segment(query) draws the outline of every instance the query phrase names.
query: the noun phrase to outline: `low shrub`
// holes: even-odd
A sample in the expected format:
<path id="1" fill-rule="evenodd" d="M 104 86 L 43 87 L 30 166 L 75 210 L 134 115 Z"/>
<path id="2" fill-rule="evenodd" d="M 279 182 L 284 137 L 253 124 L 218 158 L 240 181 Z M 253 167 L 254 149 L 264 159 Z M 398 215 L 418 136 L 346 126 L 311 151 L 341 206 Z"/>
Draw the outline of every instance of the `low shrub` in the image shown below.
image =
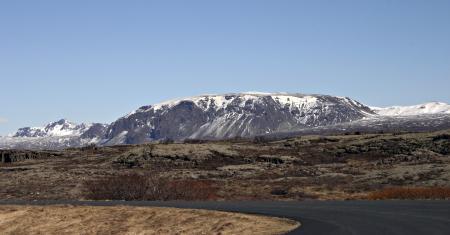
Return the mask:
<path id="1" fill-rule="evenodd" d="M 165 138 L 159 141 L 160 144 L 164 144 L 166 145 L 175 143 L 175 141 L 173 139 L 169 138 Z"/>
<path id="2" fill-rule="evenodd" d="M 289 193 L 287 189 L 278 188 L 274 188 L 276 189 L 271 190 L 270 194 L 273 195 L 280 196 L 284 196 L 288 194 Z"/>
<path id="3" fill-rule="evenodd" d="M 265 136 L 257 136 L 253 137 L 253 138 L 252 142 L 256 144 L 266 144 L 271 142 L 271 139 L 269 137 Z"/>
<path id="4" fill-rule="evenodd" d="M 442 135 L 438 135 L 433 137 L 433 141 L 446 140 L 450 140 L 450 134 L 440 134 Z"/>
<path id="5" fill-rule="evenodd" d="M 450 199 L 450 187 L 392 187 L 390 188 L 385 188 L 378 191 L 375 191 L 368 194 L 367 199 L 372 200 L 398 199 Z"/>
<path id="6" fill-rule="evenodd" d="M 207 140 L 197 139 L 186 139 L 182 142 L 185 144 L 200 144 L 207 143 Z"/>
<path id="7" fill-rule="evenodd" d="M 214 184 L 214 182 L 207 180 L 197 180 L 189 179 L 187 180 L 182 180 L 172 181 L 168 182 L 167 187 L 169 191 L 167 200 L 213 200 L 217 198 L 217 194 L 218 188 Z"/>
<path id="8" fill-rule="evenodd" d="M 98 150 L 98 146 L 95 144 L 91 144 L 81 147 L 81 151 L 94 151 Z"/>
<path id="9" fill-rule="evenodd" d="M 84 197 L 90 200 L 123 200 L 127 201 L 140 200 L 158 201 L 171 200 L 211 200 L 216 198 L 217 187 L 215 187 L 212 181 L 200 180 L 171 180 L 165 177 L 161 177 L 156 173 L 150 174 L 127 173 L 122 175 L 107 176 L 97 179 L 85 181 L 83 185 Z"/>

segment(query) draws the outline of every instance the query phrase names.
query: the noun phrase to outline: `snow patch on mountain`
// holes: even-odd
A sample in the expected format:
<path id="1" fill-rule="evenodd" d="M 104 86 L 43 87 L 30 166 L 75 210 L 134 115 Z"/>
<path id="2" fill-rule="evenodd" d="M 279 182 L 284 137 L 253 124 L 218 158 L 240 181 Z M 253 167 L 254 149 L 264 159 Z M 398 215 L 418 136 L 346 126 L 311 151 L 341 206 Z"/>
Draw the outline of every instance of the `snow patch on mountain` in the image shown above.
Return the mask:
<path id="1" fill-rule="evenodd" d="M 318 102 L 318 98 L 311 96 L 307 96 L 299 97 L 287 95 L 272 95 L 274 96 L 270 96 L 281 105 L 285 107 L 287 107 L 291 110 L 294 108 L 306 109 L 309 108 L 316 106 Z"/>
<path id="2" fill-rule="evenodd" d="M 204 111 L 212 110 L 217 111 L 227 109 L 230 105 L 243 108 L 247 106 L 251 107 L 256 103 L 261 102 L 262 98 L 270 97 L 279 104 L 279 108 L 287 108 L 291 110 L 295 109 L 304 110 L 320 106 L 324 106 L 328 105 L 319 102 L 317 97 L 313 95 L 296 94 L 282 93 L 284 92 L 276 93 L 254 92 L 244 92 L 242 93 L 232 93 L 220 95 L 213 94 L 211 95 L 203 95 L 165 101 L 157 104 L 140 107 L 140 108 L 131 112 L 123 117 L 126 118 L 140 112 L 147 112 L 151 110 L 155 112 L 168 110 L 175 106 L 179 105 L 182 102 L 191 102 Z M 352 106 L 364 108 L 364 105 L 347 97 L 337 97 Z M 371 115 L 370 111 L 365 114 Z"/>
<path id="3" fill-rule="evenodd" d="M 383 116 L 413 116 L 417 115 L 440 114 L 450 114 L 450 105 L 442 102 L 431 102 L 417 105 L 409 106 L 395 106 L 383 108 L 375 107 L 370 108 L 376 113 Z"/>

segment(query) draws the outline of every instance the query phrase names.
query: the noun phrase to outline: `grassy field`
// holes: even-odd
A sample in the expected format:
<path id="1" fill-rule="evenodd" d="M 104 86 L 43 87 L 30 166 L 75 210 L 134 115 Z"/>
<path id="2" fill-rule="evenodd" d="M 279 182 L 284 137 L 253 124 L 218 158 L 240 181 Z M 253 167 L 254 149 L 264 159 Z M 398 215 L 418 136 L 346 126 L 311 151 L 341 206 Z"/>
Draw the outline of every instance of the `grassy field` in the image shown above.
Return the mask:
<path id="1" fill-rule="evenodd" d="M 233 213 L 186 209 L 135 207 L 127 207 L 123 206 L 115 207 L 66 206 L 0 206 L 0 230 L 2 235 L 27 234 L 31 235 L 46 234 L 50 235 L 73 234 L 144 234 L 267 234 L 283 234 L 298 227 L 299 223 L 291 220 Z"/>

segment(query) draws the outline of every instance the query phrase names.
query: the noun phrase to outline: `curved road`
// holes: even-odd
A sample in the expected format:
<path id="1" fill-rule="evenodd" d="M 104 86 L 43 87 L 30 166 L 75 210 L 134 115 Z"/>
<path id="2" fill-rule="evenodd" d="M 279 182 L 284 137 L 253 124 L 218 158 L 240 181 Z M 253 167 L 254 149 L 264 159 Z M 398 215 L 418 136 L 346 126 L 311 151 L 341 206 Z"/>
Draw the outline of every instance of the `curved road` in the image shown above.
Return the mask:
<path id="1" fill-rule="evenodd" d="M 0 201 L 0 204 L 33 204 L 37 205 L 60 204 L 88 205 L 99 206 L 123 205 L 134 206 L 152 206 L 205 209 L 247 213 L 289 218 L 302 222 L 301 227 L 288 234 L 405 234 L 411 235 L 418 234 L 450 234 L 450 201 L 319 201 L 285 202 L 262 201 L 256 202 L 128 202 L 116 201 L 100 202 L 78 201 L 36 201 L 32 202 L 16 201 Z"/>

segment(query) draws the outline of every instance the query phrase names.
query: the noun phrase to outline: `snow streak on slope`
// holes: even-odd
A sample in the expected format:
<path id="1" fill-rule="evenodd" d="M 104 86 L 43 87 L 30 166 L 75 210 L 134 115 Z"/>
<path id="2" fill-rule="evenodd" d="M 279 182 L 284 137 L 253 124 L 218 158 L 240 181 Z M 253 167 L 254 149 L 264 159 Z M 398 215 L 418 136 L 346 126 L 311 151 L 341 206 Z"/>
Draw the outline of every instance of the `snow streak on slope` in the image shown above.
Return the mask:
<path id="1" fill-rule="evenodd" d="M 412 116 L 416 115 L 437 114 L 450 114 L 450 105 L 445 103 L 439 102 L 432 102 L 418 105 L 410 106 L 395 106 L 383 108 L 371 107 L 377 114 L 384 116 Z"/>

